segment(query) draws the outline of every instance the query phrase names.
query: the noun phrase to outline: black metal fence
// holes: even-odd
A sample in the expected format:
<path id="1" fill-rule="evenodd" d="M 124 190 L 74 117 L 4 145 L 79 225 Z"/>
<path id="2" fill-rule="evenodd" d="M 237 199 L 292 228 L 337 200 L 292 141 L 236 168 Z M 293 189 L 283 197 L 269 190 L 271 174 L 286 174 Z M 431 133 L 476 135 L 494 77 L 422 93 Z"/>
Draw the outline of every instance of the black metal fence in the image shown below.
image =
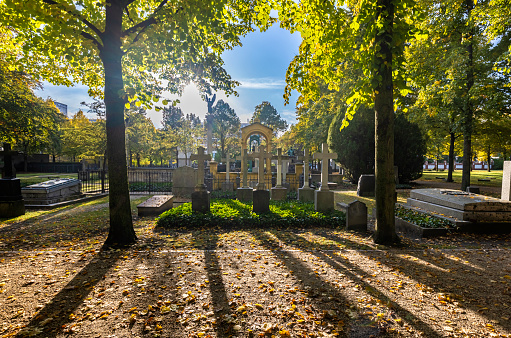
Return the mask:
<path id="1" fill-rule="evenodd" d="M 80 171 L 83 164 L 74 162 L 29 162 L 27 166 L 28 171 L 32 172 L 45 173 L 76 173 Z"/>
<path id="2" fill-rule="evenodd" d="M 103 170 L 90 170 L 86 171 L 78 171 L 78 179 L 80 179 L 82 183 L 82 192 L 87 193 L 103 193 L 108 192 L 109 188 L 108 172 Z"/>

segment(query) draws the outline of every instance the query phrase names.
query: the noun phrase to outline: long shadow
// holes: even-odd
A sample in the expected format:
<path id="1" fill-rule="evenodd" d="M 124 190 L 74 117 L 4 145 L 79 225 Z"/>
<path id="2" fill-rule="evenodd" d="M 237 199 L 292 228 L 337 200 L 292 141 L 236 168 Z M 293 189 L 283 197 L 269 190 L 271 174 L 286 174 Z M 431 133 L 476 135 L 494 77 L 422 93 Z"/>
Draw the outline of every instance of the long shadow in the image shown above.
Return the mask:
<path id="1" fill-rule="evenodd" d="M 496 320 L 507 330 L 511 330 L 511 321 L 501 321 L 501 307 L 495 304 L 507 304 L 511 303 L 511 293 L 508 284 L 503 284 L 498 281 L 498 277 L 495 275 L 496 283 L 491 282 L 489 276 L 492 274 L 486 268 L 482 271 L 476 268 L 450 260 L 448 264 L 456 268 L 447 269 L 439 265 L 440 257 L 436 259 L 430 254 L 426 255 L 420 254 L 424 251 L 404 251 L 408 255 L 414 257 L 416 261 L 408 260 L 398 256 L 395 251 L 386 251 L 387 257 L 383 258 L 374 252 L 369 253 L 362 250 L 358 252 L 372 259 L 377 259 L 382 263 L 388 265 L 392 264 L 392 268 L 406 275 L 421 284 L 431 288 L 434 292 L 448 294 L 455 298 L 452 300 L 460 301 L 460 306 L 478 313 L 490 320 Z M 332 240 L 345 240 L 333 235 L 323 235 Z M 488 288 L 484 288 L 487 283 L 492 283 L 492 291 L 488 293 Z M 463 280 L 464 284 L 469 286 L 468 288 L 458 285 L 457 280 Z M 430 264 L 428 266 L 415 262 L 424 261 Z M 412 267 L 411 269 L 403 270 L 402 266 L 408 266 Z M 486 261 L 489 266 L 492 260 L 489 257 Z M 445 257 L 441 257 L 441 259 L 448 259 Z M 462 299 L 468 300 L 470 301 L 462 301 Z M 443 252 L 441 256 L 445 256 Z"/>
<path id="2" fill-rule="evenodd" d="M 204 244 L 204 252 L 206 268 L 212 302 L 212 310 L 217 323 L 214 327 L 217 337 L 226 337 L 230 334 L 234 333 L 233 328 L 234 324 L 225 321 L 226 316 L 232 314 L 232 310 L 229 305 L 229 302 L 225 285 L 223 281 L 221 270 L 219 269 L 220 261 L 217 252 L 215 251 L 218 247 L 218 235 L 216 230 L 210 230 L 212 231 L 207 238 Z"/>
<path id="3" fill-rule="evenodd" d="M 398 304 L 381 292 L 376 289 L 359 276 L 367 275 L 367 272 L 346 260 L 340 261 L 341 257 L 334 259 L 320 251 L 312 250 L 303 250 L 329 264 L 332 268 L 348 277 L 353 281 L 360 285 L 364 286 L 364 289 L 369 290 L 370 295 L 380 300 L 382 304 L 386 304 L 397 312 L 401 317 L 410 319 L 409 320 L 410 325 L 414 327 L 420 331 L 424 332 L 426 337 L 434 337 L 438 335 L 438 333 L 412 313 Z M 273 234 L 278 237 L 284 237 L 277 231 L 272 231 Z"/>
<path id="4" fill-rule="evenodd" d="M 96 254 L 96 256 L 64 287 L 31 319 L 27 326 L 31 328 L 40 327 L 44 328 L 43 332 L 33 336 L 42 337 L 56 337 L 61 334 L 62 327 L 70 321 L 69 316 L 74 311 L 83 303 L 85 298 L 92 292 L 93 288 L 98 282 L 102 280 L 106 273 L 115 263 L 123 252 L 105 252 L 103 251 Z M 49 318 L 54 319 L 45 325 L 40 323 Z M 19 334 L 15 337 L 25 337 L 25 335 Z"/>
<path id="5" fill-rule="evenodd" d="M 261 231 L 252 230 L 251 233 L 261 244 L 279 259 L 286 267 L 300 282 L 308 292 L 307 297 L 317 308 L 325 313 L 330 313 L 329 311 L 334 310 L 336 315 L 324 318 L 324 322 L 329 322 L 334 327 L 338 327 L 339 323 L 348 323 L 349 319 L 345 311 L 349 307 L 348 300 L 333 286 L 325 282 L 311 271 L 301 260 L 296 258 L 281 250 L 274 250 L 279 247 L 275 240 Z M 375 328 L 367 327 L 367 337 L 379 331 Z M 348 338 L 348 334 L 343 326 L 341 334 Z"/>

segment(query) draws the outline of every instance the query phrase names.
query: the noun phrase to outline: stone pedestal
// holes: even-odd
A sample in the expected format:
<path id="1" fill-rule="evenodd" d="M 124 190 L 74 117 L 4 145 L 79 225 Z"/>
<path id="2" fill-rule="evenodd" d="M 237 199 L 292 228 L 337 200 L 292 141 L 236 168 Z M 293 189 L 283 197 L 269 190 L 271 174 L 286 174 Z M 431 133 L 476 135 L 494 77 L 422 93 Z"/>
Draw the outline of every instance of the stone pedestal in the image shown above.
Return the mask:
<path id="1" fill-rule="evenodd" d="M 230 181 L 223 182 L 222 185 L 221 190 L 224 191 L 233 191 L 234 189 L 234 183 Z"/>
<path id="2" fill-rule="evenodd" d="M 16 178 L 10 179 L 0 179 L 0 218 L 11 218 L 26 214 L 25 213 L 25 207 L 23 198 L 21 192 L 20 180 Z"/>
<path id="3" fill-rule="evenodd" d="M 269 208 L 270 194 L 269 190 L 254 190 L 253 193 L 253 212 L 256 213 L 262 213 L 269 212 Z"/>
<path id="4" fill-rule="evenodd" d="M 284 187 L 273 187 L 275 188 L 271 188 L 271 199 L 274 200 L 286 200 L 287 198 L 287 193 L 288 189 Z"/>
<path id="5" fill-rule="evenodd" d="M 253 200 L 253 192 L 254 192 L 253 188 L 247 187 L 241 187 L 236 190 L 237 194 L 237 200 L 238 200 L 242 202 L 249 202 Z"/>
<path id="6" fill-rule="evenodd" d="M 504 164 L 503 169 L 502 188 L 501 195 L 501 199 L 505 201 L 511 201 L 511 161 L 505 161 Z"/>
<path id="7" fill-rule="evenodd" d="M 205 213 L 210 212 L 210 192 L 205 189 L 197 189 L 197 190 L 193 192 L 191 197 L 192 199 L 192 212 L 194 212 Z"/>
<path id="8" fill-rule="evenodd" d="M 333 210 L 334 210 L 334 192 L 330 191 L 325 191 L 317 190 L 315 191 L 314 192 L 314 200 L 315 210 L 321 212 L 327 212 Z"/>
<path id="9" fill-rule="evenodd" d="M 306 188 L 302 188 L 298 189 L 298 200 L 302 202 L 313 202 L 314 200 L 314 191 L 316 190 L 307 187 Z"/>

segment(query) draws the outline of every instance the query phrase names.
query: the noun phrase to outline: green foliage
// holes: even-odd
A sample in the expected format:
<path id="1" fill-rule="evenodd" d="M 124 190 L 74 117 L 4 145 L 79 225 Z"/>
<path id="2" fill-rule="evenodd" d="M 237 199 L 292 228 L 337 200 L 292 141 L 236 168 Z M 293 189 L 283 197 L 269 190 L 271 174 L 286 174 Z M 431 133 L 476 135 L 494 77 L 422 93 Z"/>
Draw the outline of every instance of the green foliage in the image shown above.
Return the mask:
<path id="1" fill-rule="evenodd" d="M 437 217 L 433 215 L 416 211 L 398 206 L 395 210 L 395 216 L 409 222 L 425 228 L 447 228 L 451 229 L 454 228 L 453 223 L 447 220 Z"/>
<path id="2" fill-rule="evenodd" d="M 264 101 L 261 104 L 257 105 L 250 121 L 253 122 L 255 118 L 259 118 L 260 122 L 264 125 L 270 127 L 273 131 L 274 135 L 278 135 L 278 132 L 286 130 L 288 126 L 287 122 L 283 119 L 277 111 L 271 104 L 270 102 Z"/>
<path id="3" fill-rule="evenodd" d="M 129 191 L 132 192 L 144 192 L 148 191 L 155 192 L 167 192 L 172 191 L 172 182 L 155 182 L 151 183 L 141 182 L 132 182 L 130 183 L 129 184 Z"/>
<path id="4" fill-rule="evenodd" d="M 229 199 L 225 200 L 214 200 L 211 204 L 211 212 L 206 214 L 198 213 L 192 213 L 191 203 L 186 203 L 176 208 L 166 211 L 157 218 L 157 226 L 173 228 L 178 227 L 202 227 L 206 224 L 228 228 L 234 227 L 239 228 L 275 228 L 298 227 L 302 228 L 321 227 L 339 228 L 345 226 L 345 213 L 338 211 L 334 211 L 325 214 L 315 211 L 313 204 L 309 203 L 282 201 L 270 201 L 270 212 L 263 214 L 256 214 L 252 212 L 252 204 Z"/>
<path id="5" fill-rule="evenodd" d="M 337 115 L 330 126 L 328 142 L 330 148 L 338 153 L 338 160 L 344 168 L 348 179 L 353 183 L 357 183 L 361 174 L 374 174 L 374 151 L 375 147 L 374 140 L 374 112 L 367 108 L 361 107 L 358 112 L 358 118 L 353 120 L 347 128 L 340 132 L 339 127 L 344 117 L 342 112 Z M 395 165 L 398 166 L 399 178 L 402 183 L 417 179 L 421 176 L 422 172 L 423 159 L 426 151 L 425 141 L 421 131 L 417 124 L 409 122 L 402 114 L 397 114 L 395 118 L 394 152 L 399 155 L 395 157 Z"/>
<path id="6" fill-rule="evenodd" d="M 233 109 L 227 103 L 220 99 L 211 110 L 211 114 L 206 115 L 206 119 L 212 123 L 212 129 L 213 135 L 218 141 L 220 146 L 221 154 L 220 160 L 225 157 L 228 150 L 226 150 L 226 146 L 228 139 L 236 137 L 240 127 L 240 120 Z M 233 152 L 229 152 L 232 159 Z"/>

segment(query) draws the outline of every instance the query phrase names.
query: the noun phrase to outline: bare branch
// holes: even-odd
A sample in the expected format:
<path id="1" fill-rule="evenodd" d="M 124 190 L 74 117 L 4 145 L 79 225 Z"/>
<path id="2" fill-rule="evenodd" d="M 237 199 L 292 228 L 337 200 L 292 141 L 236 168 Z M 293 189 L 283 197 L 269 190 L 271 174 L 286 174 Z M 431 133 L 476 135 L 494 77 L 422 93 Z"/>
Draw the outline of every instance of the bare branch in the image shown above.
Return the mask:
<path id="1" fill-rule="evenodd" d="M 72 12 L 66 9 L 62 4 L 57 2 L 53 0 L 43 0 L 44 3 L 57 6 L 59 9 L 75 17 L 83 23 L 95 33 L 101 40 L 102 33 L 100 30 L 89 21 L 85 18 L 78 14 L 74 12 Z M 99 41 L 98 40 L 94 38 L 96 44 L 97 43 L 98 45 Z M 93 38 L 93 36 L 87 33 L 91 38 Z"/>

